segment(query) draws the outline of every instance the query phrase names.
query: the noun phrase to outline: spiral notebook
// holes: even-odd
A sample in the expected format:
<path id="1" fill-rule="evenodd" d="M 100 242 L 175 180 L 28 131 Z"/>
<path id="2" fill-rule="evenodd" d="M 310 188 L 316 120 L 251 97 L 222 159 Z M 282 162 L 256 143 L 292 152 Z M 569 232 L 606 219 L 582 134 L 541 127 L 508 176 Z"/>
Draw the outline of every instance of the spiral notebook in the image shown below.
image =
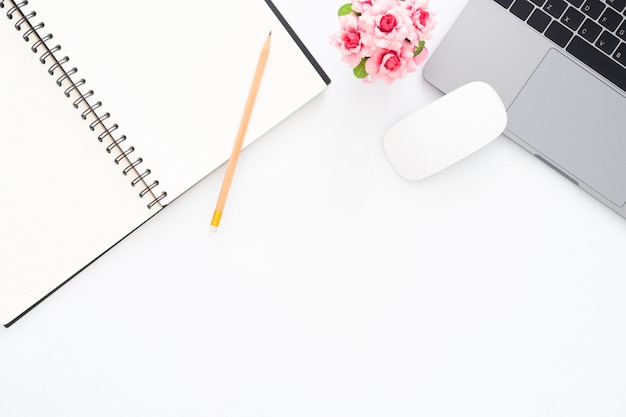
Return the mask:
<path id="1" fill-rule="evenodd" d="M 186 1 L 183 6 L 168 1 L 134 2 L 126 0 L 90 1 L 83 0 L 27 1 L 0 0 L 0 191 L 0 321 L 8 327 L 70 279 L 228 159 L 260 49 L 268 33 L 272 30 L 272 50 L 245 141 L 248 145 L 325 89 L 330 81 L 270 0 L 242 0 L 231 2 Z"/>

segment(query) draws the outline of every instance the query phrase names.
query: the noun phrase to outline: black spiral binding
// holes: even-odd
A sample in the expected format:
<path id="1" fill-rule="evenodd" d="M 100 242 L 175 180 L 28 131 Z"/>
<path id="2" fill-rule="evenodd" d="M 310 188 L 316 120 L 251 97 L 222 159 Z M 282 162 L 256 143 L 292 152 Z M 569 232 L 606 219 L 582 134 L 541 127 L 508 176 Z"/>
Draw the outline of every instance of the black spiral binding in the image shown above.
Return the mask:
<path id="1" fill-rule="evenodd" d="M 17 1 L 11 0 L 0 0 L 0 8 L 9 7 L 6 16 L 11 20 L 15 20 L 14 28 L 21 32 L 23 39 L 31 44 L 31 50 L 35 53 L 40 53 L 39 61 L 43 64 L 52 62 L 47 71 L 52 76 L 58 76 L 56 84 L 64 89 L 65 96 L 73 100 L 73 106 L 80 111 L 82 119 L 88 121 L 90 130 L 96 132 L 98 141 L 109 143 L 105 150 L 110 154 L 114 155 L 114 163 L 123 166 L 122 173 L 132 178 L 130 184 L 134 187 L 139 186 L 141 190 L 138 195 L 142 198 L 147 196 L 151 199 L 147 205 L 149 209 L 157 206 L 162 207 L 161 201 L 167 196 L 167 192 L 162 192 L 157 196 L 157 189 L 159 182 L 155 180 L 151 182 L 147 178 L 152 172 L 148 169 L 142 170 L 138 167 L 144 161 L 139 156 L 133 160 L 132 154 L 136 149 L 131 146 L 125 148 L 121 145 L 126 139 L 126 135 L 113 136 L 120 126 L 110 123 L 110 113 L 101 111 L 102 103 L 94 100 L 94 94 L 92 90 L 85 91 L 84 86 L 86 81 L 81 78 L 76 80 L 77 68 L 66 69 L 66 64 L 70 61 L 68 56 L 59 57 L 61 46 L 48 43 L 54 38 L 52 34 L 41 35 L 40 31 L 46 26 L 41 22 L 35 24 L 31 21 L 36 15 L 35 11 L 26 12 L 22 9 L 28 5 L 28 0 Z"/>

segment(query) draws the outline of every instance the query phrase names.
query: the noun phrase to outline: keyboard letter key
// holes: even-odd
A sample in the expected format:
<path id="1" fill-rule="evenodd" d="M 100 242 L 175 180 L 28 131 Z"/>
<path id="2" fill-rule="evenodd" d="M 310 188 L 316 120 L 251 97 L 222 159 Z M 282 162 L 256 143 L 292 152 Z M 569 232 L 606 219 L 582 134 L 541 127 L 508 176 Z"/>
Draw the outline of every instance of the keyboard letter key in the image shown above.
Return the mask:
<path id="1" fill-rule="evenodd" d="M 613 55 L 616 60 L 623 65 L 626 66 L 626 44 L 622 43 L 621 43 L 619 47 L 617 49 L 614 55 Z"/>

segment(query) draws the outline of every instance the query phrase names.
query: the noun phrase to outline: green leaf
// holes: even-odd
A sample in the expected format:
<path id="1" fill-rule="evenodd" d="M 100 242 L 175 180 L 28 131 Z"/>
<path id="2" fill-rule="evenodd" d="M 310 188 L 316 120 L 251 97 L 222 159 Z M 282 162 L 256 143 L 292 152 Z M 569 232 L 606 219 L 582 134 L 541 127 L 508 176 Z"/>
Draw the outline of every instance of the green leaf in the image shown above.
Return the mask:
<path id="1" fill-rule="evenodd" d="M 414 57 L 418 55 L 423 49 L 425 45 L 425 41 L 419 41 L 418 45 L 414 53 Z"/>
<path id="2" fill-rule="evenodd" d="M 347 3 L 340 7 L 338 11 L 338 16 L 348 15 L 349 14 L 354 13 L 353 8 L 352 10 L 352 5 L 351 3 Z"/>
<path id="3" fill-rule="evenodd" d="M 353 72 L 356 77 L 361 79 L 366 77 L 369 75 L 366 70 L 365 68 L 365 64 L 368 58 L 363 58 L 359 64 L 353 69 Z"/>

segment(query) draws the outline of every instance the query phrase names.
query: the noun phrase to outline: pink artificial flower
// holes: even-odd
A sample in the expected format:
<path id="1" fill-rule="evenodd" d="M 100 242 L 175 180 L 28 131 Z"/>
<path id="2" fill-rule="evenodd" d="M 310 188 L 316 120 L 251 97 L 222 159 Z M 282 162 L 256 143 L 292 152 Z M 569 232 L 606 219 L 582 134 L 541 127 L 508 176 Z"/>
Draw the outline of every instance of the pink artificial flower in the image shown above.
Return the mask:
<path id="1" fill-rule="evenodd" d="M 331 43 L 341 51 L 342 55 L 342 60 L 352 67 L 356 66 L 360 63 L 361 59 L 369 54 L 370 50 L 367 46 L 363 44 L 362 38 L 363 34 L 359 27 L 359 20 L 357 16 L 353 14 L 350 14 L 339 17 L 340 26 L 340 30 L 331 36 Z"/>
<path id="2" fill-rule="evenodd" d="M 421 41 L 425 41 L 431 39 L 431 33 L 436 25 L 432 13 L 429 12 L 429 0 L 405 0 L 405 4 L 416 31 L 408 37 L 416 46 Z"/>
<path id="3" fill-rule="evenodd" d="M 409 9 L 404 6 L 402 1 L 394 0 L 377 0 L 373 2 L 372 6 L 366 9 L 361 16 L 364 38 L 363 43 L 370 45 L 374 45 L 379 48 L 395 50 L 399 50 L 404 40 L 407 39 L 415 38 L 415 29 L 409 13 Z"/>
<path id="4" fill-rule="evenodd" d="M 419 54 L 414 57 L 414 62 L 416 66 L 419 66 L 428 58 L 429 52 L 425 45 L 420 52 Z"/>
<path id="5" fill-rule="evenodd" d="M 352 67 L 355 76 L 366 82 L 372 82 L 380 79 L 391 84 L 395 79 L 402 78 L 414 70 L 427 59 L 429 53 L 425 46 L 425 41 L 431 38 L 431 33 L 435 26 L 434 19 L 428 8 L 429 0 L 350 0 L 350 3 L 342 5 L 339 10 L 340 30 L 330 36 L 330 43 L 341 51 L 342 60 Z M 417 50 L 421 51 L 416 55 Z"/>
<path id="6" fill-rule="evenodd" d="M 404 77 L 408 73 L 417 70 L 417 65 L 413 55 L 414 45 L 408 41 L 402 43 L 401 48 L 397 50 L 381 48 L 375 51 L 365 63 L 365 68 L 370 77 L 368 81 L 372 82 L 380 79 L 390 84 L 396 79 Z"/>
<path id="7" fill-rule="evenodd" d="M 360 14 L 362 13 L 368 8 L 372 6 L 372 2 L 377 0 L 353 0 L 351 1 L 352 5 L 352 8 L 355 12 Z"/>

